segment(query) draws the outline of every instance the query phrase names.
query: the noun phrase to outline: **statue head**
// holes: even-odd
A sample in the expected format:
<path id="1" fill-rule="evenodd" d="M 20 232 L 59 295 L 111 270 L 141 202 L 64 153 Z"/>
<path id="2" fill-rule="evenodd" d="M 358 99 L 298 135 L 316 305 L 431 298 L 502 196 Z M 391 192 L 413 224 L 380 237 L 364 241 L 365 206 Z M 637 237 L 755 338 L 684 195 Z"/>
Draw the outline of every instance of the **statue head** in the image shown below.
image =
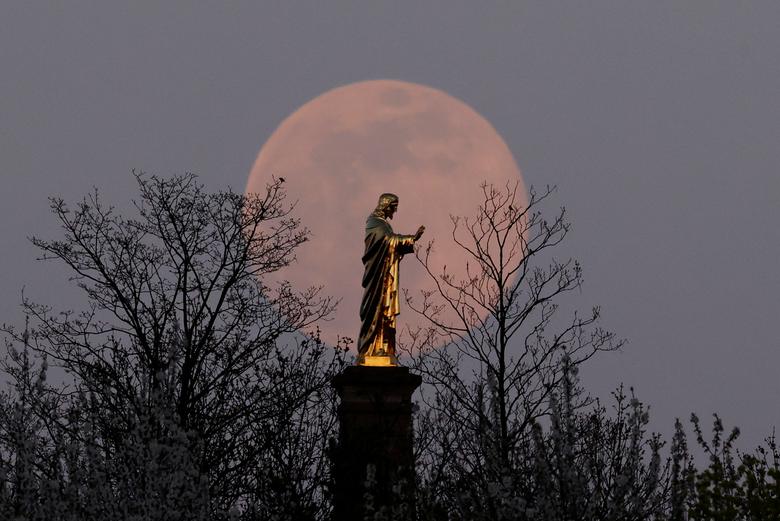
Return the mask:
<path id="1" fill-rule="evenodd" d="M 373 213 L 373 215 L 384 218 L 392 218 L 397 209 L 399 199 L 397 195 L 390 193 L 384 193 L 379 198 L 378 204 Z"/>

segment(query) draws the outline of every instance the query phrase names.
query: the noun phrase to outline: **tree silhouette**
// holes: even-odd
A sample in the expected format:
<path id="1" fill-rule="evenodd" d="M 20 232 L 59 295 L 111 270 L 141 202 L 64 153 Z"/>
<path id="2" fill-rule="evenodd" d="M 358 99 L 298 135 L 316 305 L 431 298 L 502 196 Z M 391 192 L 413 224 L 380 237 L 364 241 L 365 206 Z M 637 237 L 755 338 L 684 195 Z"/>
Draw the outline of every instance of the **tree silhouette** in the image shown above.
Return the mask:
<path id="1" fill-rule="evenodd" d="M 320 434 L 333 428 L 332 397 L 328 379 L 343 364 L 343 350 L 328 348 L 313 335 L 302 335 L 330 312 L 334 304 L 315 287 L 297 293 L 286 281 L 272 286 L 267 277 L 293 262 L 296 248 L 307 239 L 308 232 L 293 215 L 280 179 L 269 183 L 264 194 L 207 193 L 192 174 L 167 179 L 137 174 L 140 198 L 134 205 L 136 216 L 126 217 L 104 203 L 96 190 L 72 209 L 61 199 L 51 199 L 51 208 L 63 228 L 61 240 L 31 239 L 47 259 L 65 263 L 87 300 L 82 311 L 60 311 L 26 300 L 23 306 L 32 326 L 24 332 L 5 326 L 9 341 L 26 345 L 75 377 L 75 388 L 51 391 L 66 406 L 50 429 L 55 445 L 66 438 L 82 447 L 81 463 L 99 470 L 106 490 L 116 495 L 152 490 L 169 498 L 182 495 L 181 485 L 155 483 L 154 469 L 171 469 L 186 460 L 185 473 L 180 476 L 197 495 L 205 479 L 210 514 L 236 509 L 264 512 L 293 505 L 312 516 L 321 510 L 328 470 L 323 454 L 328 440 Z M 175 505 L 155 513 L 163 518 L 178 509 Z M 142 508 L 130 498 L 128 509 Z"/>
<path id="2" fill-rule="evenodd" d="M 687 438 L 679 422 L 666 459 L 661 454 L 665 444 L 660 435 L 648 433 L 649 411 L 632 393 L 629 398 L 621 388 L 614 392 L 610 411 L 579 386 L 578 367 L 598 352 L 617 349 L 624 343 L 598 325 L 600 311 L 596 306 L 586 315 L 559 316 L 565 295 L 582 287 L 582 271 L 575 259 L 560 260 L 554 251 L 571 230 L 563 208 L 548 222 L 539 209 L 555 190 L 531 191 L 528 204 L 521 204 L 518 185 L 498 187 L 482 185 L 483 201 L 475 216 L 453 216 L 452 239 L 467 256 L 466 276 L 458 279 L 446 270 L 437 272 L 430 261 L 433 244 L 416 253 L 435 289 L 407 295 L 408 306 L 428 319 L 430 326 L 412 331 L 405 350 L 424 379 L 416 427 L 420 507 L 423 519 L 514 520 L 725 520 L 772 519 L 777 516 L 778 456 L 773 437 L 753 455 L 733 455 L 734 433 L 724 441 L 722 425 L 716 419 L 712 444 L 706 444 L 694 416 L 693 421 L 699 446 L 710 456 L 710 466 L 698 471 L 688 450 Z"/>
<path id="3" fill-rule="evenodd" d="M 436 494 L 446 496 L 456 489 L 449 482 L 474 484 L 469 493 L 480 511 L 496 513 L 499 508 L 491 498 L 491 490 L 523 463 L 519 458 L 530 439 L 533 424 L 548 413 L 551 394 L 562 380 L 564 359 L 577 366 L 599 351 L 615 349 L 622 344 L 611 333 L 597 327 L 598 307 L 583 317 L 576 312 L 568 322 L 555 321 L 560 298 L 582 286 L 581 266 L 573 259 L 562 261 L 547 253 L 562 242 L 570 230 L 563 208 L 550 222 L 543 218 L 539 208 L 554 190 L 532 191 L 527 205 L 521 201 L 519 185 L 500 187 L 482 184 L 483 200 L 475 216 L 453 217 L 452 239 L 467 256 L 466 276 L 458 279 L 448 272 L 436 273 L 430 262 L 431 243 L 417 254 L 436 290 L 423 292 L 420 300 L 407 293 L 410 307 L 428 319 L 432 326 L 412 332 L 411 353 L 419 352 L 415 365 L 432 389 L 425 399 L 426 410 L 420 422 L 426 445 L 423 458 L 434 474 L 429 477 L 431 483 L 442 482 L 442 473 L 448 474 L 448 482 Z"/>
<path id="4" fill-rule="evenodd" d="M 131 218 L 104 203 L 96 190 L 72 209 L 58 198 L 50 203 L 64 233 L 59 240 L 32 239 L 45 259 L 65 263 L 85 298 L 81 311 L 59 310 L 24 299 L 25 328 L 3 326 L 7 355 L 0 359 L 0 370 L 12 381 L 8 391 L 0 391 L 0 520 L 326 520 L 331 518 L 329 442 L 337 426 L 332 377 L 344 367 L 346 345 L 327 346 L 319 340 L 315 326 L 334 306 L 316 287 L 297 293 L 288 282 L 271 283 L 268 278 L 294 261 L 296 248 L 307 239 L 307 230 L 294 218 L 280 179 L 271 181 L 263 194 L 207 193 L 192 174 L 167 179 L 137 174 L 140 195 Z M 421 520 L 571 520 L 732 521 L 776 519 L 780 514 L 780 456 L 773 436 L 749 455 L 734 449 L 739 430 L 728 433 L 716 415 L 711 440 L 705 440 L 698 418 L 692 417 L 696 443 L 709 462 L 697 469 L 682 425 L 678 420 L 666 459 L 662 437 L 648 433 L 649 409 L 633 395 L 616 389 L 610 408 L 588 395 L 577 380 L 579 367 L 597 353 L 618 348 L 623 342 L 599 326 L 599 310 L 560 316 L 565 295 L 582 287 L 582 272 L 576 260 L 559 260 L 554 251 L 571 229 L 562 209 L 548 222 L 539 209 L 554 191 L 531 192 L 528 205 L 520 204 L 517 186 L 482 186 L 484 199 L 477 215 L 453 218 L 453 238 L 469 257 L 465 278 L 435 272 L 429 260 L 432 245 L 416 253 L 436 289 L 407 297 L 410 307 L 427 318 L 431 326 L 412 331 L 404 350 L 425 381 L 416 418 L 417 518 Z M 49 365 L 63 367 L 74 383 L 50 383 Z M 404 514 L 397 505 L 372 519 L 390 519 Z M 355 497 L 371 496 L 370 484 Z"/>

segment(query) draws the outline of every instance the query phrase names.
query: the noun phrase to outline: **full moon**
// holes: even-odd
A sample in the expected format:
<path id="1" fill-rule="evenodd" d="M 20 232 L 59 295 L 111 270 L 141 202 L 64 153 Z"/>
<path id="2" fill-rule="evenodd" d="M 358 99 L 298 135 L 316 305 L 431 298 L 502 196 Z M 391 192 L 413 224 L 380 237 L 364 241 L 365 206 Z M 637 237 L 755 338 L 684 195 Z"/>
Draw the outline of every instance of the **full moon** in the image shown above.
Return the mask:
<path id="1" fill-rule="evenodd" d="M 427 86 L 394 80 L 371 80 L 335 88 L 307 102 L 284 120 L 262 147 L 248 177 L 246 192 L 262 192 L 272 176 L 284 178 L 289 199 L 297 202 L 295 213 L 312 235 L 297 251 L 295 263 L 278 273 L 299 289 L 322 285 L 324 293 L 341 301 L 331 320 L 320 325 L 324 341 L 335 343 L 337 336 L 357 339 L 360 327 L 359 308 L 362 295 L 364 232 L 366 218 L 375 208 L 379 195 L 388 191 L 399 196 L 399 208 L 391 223 L 395 233 L 413 234 L 421 224 L 427 228 L 419 246 L 434 239 L 433 265 L 444 266 L 454 275 L 465 275 L 466 255 L 453 241 L 451 215 L 474 216 L 482 199 L 481 183 L 486 182 L 501 187 L 519 182 L 524 204 L 526 192 L 518 166 L 505 142 L 489 122 L 463 102 L 441 91 Z M 407 255 L 400 265 L 400 284 L 418 302 L 420 291 L 433 286 L 414 255 Z M 406 331 L 426 322 L 404 304 L 398 320 L 399 342 L 403 340 Z"/>

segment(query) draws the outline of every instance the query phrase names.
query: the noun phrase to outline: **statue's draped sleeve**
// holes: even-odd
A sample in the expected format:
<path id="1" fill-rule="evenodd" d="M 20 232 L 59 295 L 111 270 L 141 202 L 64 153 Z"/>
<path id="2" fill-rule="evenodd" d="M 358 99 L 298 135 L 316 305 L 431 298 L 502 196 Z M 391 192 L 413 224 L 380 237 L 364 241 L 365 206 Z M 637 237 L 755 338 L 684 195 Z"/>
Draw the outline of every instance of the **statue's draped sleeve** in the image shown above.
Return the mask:
<path id="1" fill-rule="evenodd" d="M 384 320 L 390 320 L 394 328 L 394 317 L 400 313 L 399 294 L 399 261 L 404 254 L 412 253 L 414 249 L 414 236 L 395 234 L 387 221 L 371 214 L 367 220 L 365 238 L 365 251 L 362 259 L 364 266 L 364 275 L 361 283 L 364 291 L 360 309 L 361 327 L 358 349 L 360 354 L 365 354 L 369 348 Z"/>

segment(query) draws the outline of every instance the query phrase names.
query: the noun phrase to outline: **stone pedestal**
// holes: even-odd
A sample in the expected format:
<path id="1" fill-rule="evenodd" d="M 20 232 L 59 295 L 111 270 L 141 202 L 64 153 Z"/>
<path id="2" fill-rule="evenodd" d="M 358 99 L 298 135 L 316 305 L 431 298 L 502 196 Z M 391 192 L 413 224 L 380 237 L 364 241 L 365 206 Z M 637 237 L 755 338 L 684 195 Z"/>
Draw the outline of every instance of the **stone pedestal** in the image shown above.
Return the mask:
<path id="1" fill-rule="evenodd" d="M 340 397 L 339 416 L 340 426 L 338 443 L 333 453 L 334 491 L 334 520 L 343 521 L 363 520 L 366 512 L 384 510 L 389 514 L 395 511 L 403 519 L 413 519 L 414 492 L 415 494 L 411 395 L 421 382 L 421 377 L 410 373 L 406 367 L 351 366 L 334 378 L 332 382 Z"/>

